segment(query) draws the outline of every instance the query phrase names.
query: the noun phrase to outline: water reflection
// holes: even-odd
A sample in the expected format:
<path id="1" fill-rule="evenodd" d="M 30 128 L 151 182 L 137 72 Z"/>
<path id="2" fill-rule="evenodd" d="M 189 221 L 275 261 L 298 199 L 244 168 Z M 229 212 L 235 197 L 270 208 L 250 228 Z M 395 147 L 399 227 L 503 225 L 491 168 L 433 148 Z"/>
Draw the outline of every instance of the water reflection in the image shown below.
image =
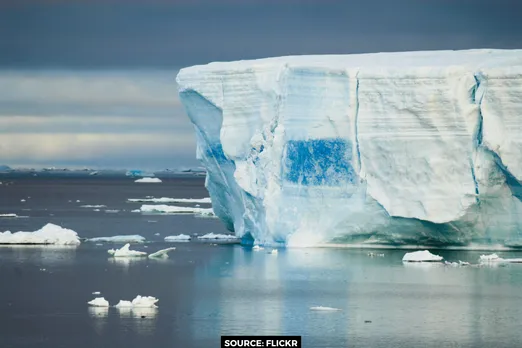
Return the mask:
<path id="1" fill-rule="evenodd" d="M 45 245 L 0 245 L 0 259 L 13 259 L 17 262 L 21 263 L 32 262 L 48 266 L 60 264 L 70 264 L 75 260 L 76 256 L 77 246 L 67 246 Z"/>
<path id="2" fill-rule="evenodd" d="M 136 307 L 131 308 L 116 308 L 121 320 L 125 322 L 129 322 L 135 328 L 135 332 L 141 335 L 154 335 L 156 328 L 156 321 L 158 312 L 158 308 Z"/>

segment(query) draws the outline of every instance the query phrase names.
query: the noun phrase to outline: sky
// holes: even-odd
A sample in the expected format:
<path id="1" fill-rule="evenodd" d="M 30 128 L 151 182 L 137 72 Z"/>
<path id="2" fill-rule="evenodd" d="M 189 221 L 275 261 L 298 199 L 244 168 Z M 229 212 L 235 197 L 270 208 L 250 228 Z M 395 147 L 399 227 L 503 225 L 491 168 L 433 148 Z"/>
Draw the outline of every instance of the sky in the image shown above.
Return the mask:
<path id="1" fill-rule="evenodd" d="M 522 48 L 522 1 L 510 0 L 230 0 L 0 0 L 0 164 L 29 167 L 49 166 L 158 169 L 197 166 L 193 129 L 178 98 L 175 77 L 181 67 L 212 62 L 300 54 L 340 54 L 393 51 L 484 48 Z"/>

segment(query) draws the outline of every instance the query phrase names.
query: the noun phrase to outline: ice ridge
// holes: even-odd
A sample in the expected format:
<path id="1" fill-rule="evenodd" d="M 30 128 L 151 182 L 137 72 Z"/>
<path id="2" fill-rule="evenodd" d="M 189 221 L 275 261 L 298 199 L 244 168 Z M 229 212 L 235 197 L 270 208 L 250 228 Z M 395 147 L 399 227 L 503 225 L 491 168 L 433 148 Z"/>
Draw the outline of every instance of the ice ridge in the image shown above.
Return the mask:
<path id="1" fill-rule="evenodd" d="M 360 243 L 437 245 L 502 244 L 521 244 L 522 199 L 522 140 L 517 136 L 522 128 L 522 50 L 469 50 L 455 51 L 409 52 L 335 56 L 297 56 L 211 64 L 182 69 L 177 77 L 181 99 L 196 131 L 197 157 L 207 169 L 206 186 L 210 194 L 215 214 L 245 243 L 267 244 L 278 243 L 301 246 L 328 243 Z"/>

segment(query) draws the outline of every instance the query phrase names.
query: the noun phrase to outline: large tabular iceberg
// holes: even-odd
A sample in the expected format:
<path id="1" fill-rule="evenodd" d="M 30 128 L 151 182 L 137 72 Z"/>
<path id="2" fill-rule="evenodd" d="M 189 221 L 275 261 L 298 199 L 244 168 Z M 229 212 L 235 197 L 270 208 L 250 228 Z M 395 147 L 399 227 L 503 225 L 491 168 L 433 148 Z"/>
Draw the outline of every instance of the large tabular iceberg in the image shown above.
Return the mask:
<path id="1" fill-rule="evenodd" d="M 522 212 L 520 183 L 522 172 L 522 50 L 469 50 L 326 56 L 297 56 L 211 64 L 182 69 L 177 76 L 181 99 L 196 130 L 198 147 L 197 156 L 208 170 L 206 186 L 210 193 L 214 211 L 230 230 L 247 242 L 311 245 L 329 243 L 358 243 L 444 245 L 495 244 L 522 245 Z"/>

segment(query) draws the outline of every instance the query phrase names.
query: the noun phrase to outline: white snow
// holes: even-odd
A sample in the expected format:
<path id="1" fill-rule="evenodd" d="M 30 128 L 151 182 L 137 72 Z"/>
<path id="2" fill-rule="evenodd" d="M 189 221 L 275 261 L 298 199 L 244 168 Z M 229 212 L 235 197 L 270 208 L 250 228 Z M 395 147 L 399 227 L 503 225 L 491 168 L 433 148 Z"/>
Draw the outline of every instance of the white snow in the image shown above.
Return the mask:
<path id="1" fill-rule="evenodd" d="M 88 242 L 98 242 L 119 243 L 141 243 L 145 242 L 146 238 L 140 235 L 118 235 L 116 236 L 98 237 L 87 239 Z"/>
<path id="2" fill-rule="evenodd" d="M 404 262 L 438 262 L 443 260 L 443 257 L 431 253 L 427 250 L 423 250 L 425 251 L 418 251 L 407 253 L 404 256 L 402 260 Z"/>
<path id="3" fill-rule="evenodd" d="M 198 158 L 207 171 L 206 186 L 212 199 L 213 212 L 240 238 L 250 231 L 256 241 L 262 244 L 291 239 L 293 245 L 315 246 L 346 239 L 363 231 L 372 231 L 365 243 L 400 245 L 416 239 L 431 240 L 437 244 L 473 243 L 492 236 L 492 243 L 502 244 L 511 239 L 520 239 L 517 234 L 522 228 L 522 203 L 514 197 L 505 173 L 522 181 L 522 138 L 518 135 L 522 122 L 522 50 L 479 49 L 462 51 L 439 51 L 309 56 L 291 56 L 231 62 L 220 62 L 181 69 L 177 77 L 181 100 L 197 130 Z"/>
<path id="4" fill-rule="evenodd" d="M 148 258 L 168 258 L 168 252 L 172 251 L 176 249 L 175 247 L 173 247 L 169 248 L 163 249 L 153 253 L 149 254 Z"/>
<path id="5" fill-rule="evenodd" d="M 233 240 L 237 239 L 237 237 L 233 235 L 219 234 L 211 233 L 209 233 L 202 236 L 198 236 L 197 238 L 199 239 L 208 240 L 218 240 L 216 239 L 225 240 Z"/>
<path id="6" fill-rule="evenodd" d="M 108 253 L 115 257 L 142 257 L 147 255 L 147 253 L 145 252 L 130 250 L 130 244 L 128 243 L 121 248 L 119 249 L 112 249 L 108 250 Z"/>
<path id="7" fill-rule="evenodd" d="M 204 198 L 174 198 L 162 197 L 160 198 L 131 198 L 127 200 L 130 202 L 141 202 L 162 203 L 211 203 L 211 201 L 210 197 Z"/>
<path id="8" fill-rule="evenodd" d="M 146 177 L 144 178 L 143 178 L 135 180 L 136 183 L 161 183 L 162 181 L 162 180 L 158 178 L 154 178 Z"/>
<path id="9" fill-rule="evenodd" d="M 310 310 L 319 311 L 339 311 L 342 309 L 332 307 L 318 306 L 313 306 L 315 307 L 310 307 Z"/>
<path id="10" fill-rule="evenodd" d="M 13 233 L 9 231 L 4 232 L 0 232 L 0 244 L 43 244 L 66 245 L 78 245 L 81 243 L 77 233 L 72 230 L 64 228 L 54 224 L 48 223 L 39 230 L 32 232 L 27 232 L 21 231 Z"/>
<path id="11" fill-rule="evenodd" d="M 88 302 L 89 305 L 96 307 L 109 307 L 109 302 L 103 297 L 98 297 Z"/>
<path id="12" fill-rule="evenodd" d="M 182 234 L 178 234 L 180 235 L 169 236 L 165 237 L 164 240 L 166 242 L 172 242 L 187 241 L 191 240 L 191 237 L 188 235 Z"/>
<path id="13" fill-rule="evenodd" d="M 156 213 L 179 214 L 188 214 L 192 213 L 200 215 L 214 215 L 212 208 L 185 207 L 178 206 L 160 205 L 141 205 L 140 211 L 144 213 Z"/>

